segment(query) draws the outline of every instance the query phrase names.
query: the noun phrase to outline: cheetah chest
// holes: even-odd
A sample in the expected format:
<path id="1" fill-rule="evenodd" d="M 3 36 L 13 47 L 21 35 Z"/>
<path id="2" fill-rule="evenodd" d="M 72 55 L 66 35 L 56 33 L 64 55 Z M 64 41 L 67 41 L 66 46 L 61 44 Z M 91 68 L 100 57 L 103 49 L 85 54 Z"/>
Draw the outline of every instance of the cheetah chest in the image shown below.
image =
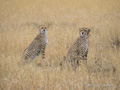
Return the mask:
<path id="1" fill-rule="evenodd" d="M 88 44 L 87 43 L 83 43 L 79 45 L 78 48 L 78 55 L 80 55 L 84 56 L 86 53 L 87 51 L 88 53 Z"/>

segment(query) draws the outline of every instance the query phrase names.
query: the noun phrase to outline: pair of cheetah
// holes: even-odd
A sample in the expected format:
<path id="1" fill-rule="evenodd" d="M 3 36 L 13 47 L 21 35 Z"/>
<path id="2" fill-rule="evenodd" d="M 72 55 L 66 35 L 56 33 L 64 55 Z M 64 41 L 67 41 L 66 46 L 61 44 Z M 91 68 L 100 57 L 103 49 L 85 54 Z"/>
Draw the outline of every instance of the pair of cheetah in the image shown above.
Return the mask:
<path id="1" fill-rule="evenodd" d="M 79 65 L 79 61 L 83 60 L 86 61 L 87 61 L 88 47 L 88 40 L 90 29 L 86 28 L 82 27 L 84 28 L 80 28 L 79 31 L 80 36 L 77 39 L 69 49 L 67 52 L 66 56 L 66 60 L 70 62 L 72 66 L 72 67 L 76 68 L 76 65 Z M 47 36 L 47 32 L 46 27 L 40 27 L 39 30 L 40 32 L 35 38 L 32 42 L 25 50 L 22 57 L 22 60 L 25 60 L 26 62 L 30 62 L 35 59 L 35 58 L 39 56 L 39 54 L 42 54 L 42 59 L 45 59 L 45 52 L 46 46 L 48 43 Z"/>

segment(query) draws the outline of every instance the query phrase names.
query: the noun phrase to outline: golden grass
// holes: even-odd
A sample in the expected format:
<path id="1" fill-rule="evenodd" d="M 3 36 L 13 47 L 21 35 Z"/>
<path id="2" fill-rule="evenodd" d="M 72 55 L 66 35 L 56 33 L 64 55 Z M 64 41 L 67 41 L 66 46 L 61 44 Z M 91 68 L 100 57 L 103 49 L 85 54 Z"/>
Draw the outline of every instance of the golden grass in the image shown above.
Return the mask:
<path id="1" fill-rule="evenodd" d="M 19 1 L 11 0 L 10 1 L 0 0 L 0 59 L 0 90 L 119 90 L 120 88 L 120 46 L 120 7 L 119 5 L 120 1 L 118 0 L 100 1 L 102 0 L 75 0 L 77 1 L 71 0 L 72 1 L 66 0 L 59 1 L 57 0 L 52 0 L 51 2 L 47 0 L 39 0 L 31 1 L 24 0 Z M 86 27 L 91 28 L 91 31 L 89 41 L 88 65 L 79 67 L 75 73 L 72 69 L 69 70 L 65 68 L 61 69 L 59 65 L 61 59 L 66 53 L 68 49 L 74 41 L 79 35 L 78 30 L 79 27 Z M 46 51 L 46 61 L 51 64 L 51 67 L 48 66 L 44 67 L 36 67 L 34 64 L 42 61 L 40 55 L 33 63 L 33 64 L 27 65 L 23 67 L 19 66 L 21 59 L 21 55 L 24 50 L 39 32 L 36 25 L 43 25 L 41 24 L 49 25 L 48 32 L 48 45 Z"/>

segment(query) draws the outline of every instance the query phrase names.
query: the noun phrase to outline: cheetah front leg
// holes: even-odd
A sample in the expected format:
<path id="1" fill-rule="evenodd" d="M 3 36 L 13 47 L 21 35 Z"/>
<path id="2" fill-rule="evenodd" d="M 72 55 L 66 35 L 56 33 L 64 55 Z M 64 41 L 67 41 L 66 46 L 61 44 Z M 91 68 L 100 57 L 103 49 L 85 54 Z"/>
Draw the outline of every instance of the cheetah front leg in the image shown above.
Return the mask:
<path id="1" fill-rule="evenodd" d="M 76 71 L 77 66 L 78 68 L 77 62 L 77 58 L 72 58 L 71 60 L 71 64 L 73 71 Z"/>
<path id="2" fill-rule="evenodd" d="M 43 46 L 41 50 L 42 59 L 41 66 L 44 67 L 47 65 L 45 58 L 45 47 L 47 46 Z"/>
<path id="3" fill-rule="evenodd" d="M 85 63 L 86 65 L 87 63 L 87 62 L 88 50 L 87 50 L 84 57 Z"/>
<path id="4" fill-rule="evenodd" d="M 42 47 L 41 49 L 41 53 L 42 59 L 41 63 L 38 63 L 37 66 L 41 66 L 39 67 L 44 66 L 45 66 L 45 47 Z"/>
<path id="5" fill-rule="evenodd" d="M 42 51 L 42 60 L 45 60 L 45 47 L 47 46 L 43 46 Z"/>

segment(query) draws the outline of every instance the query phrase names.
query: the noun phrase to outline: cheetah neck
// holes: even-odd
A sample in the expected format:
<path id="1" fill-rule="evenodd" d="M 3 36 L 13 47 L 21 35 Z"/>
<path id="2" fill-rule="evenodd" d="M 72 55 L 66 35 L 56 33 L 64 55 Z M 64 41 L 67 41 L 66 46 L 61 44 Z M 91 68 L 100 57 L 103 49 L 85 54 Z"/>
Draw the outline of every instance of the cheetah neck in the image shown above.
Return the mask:
<path id="1" fill-rule="evenodd" d="M 43 38 L 47 39 L 47 35 L 45 34 L 40 36 L 44 37 Z"/>
<path id="2" fill-rule="evenodd" d="M 43 42 L 45 42 L 45 44 L 48 44 L 47 34 L 44 34 L 43 36 L 42 34 Z"/>
<path id="3" fill-rule="evenodd" d="M 88 43 L 88 38 L 80 37 L 80 41 L 85 42 L 87 45 Z"/>
<path id="4" fill-rule="evenodd" d="M 80 42 L 84 47 L 85 45 L 85 51 L 89 50 L 88 49 L 88 38 L 80 38 Z"/>

